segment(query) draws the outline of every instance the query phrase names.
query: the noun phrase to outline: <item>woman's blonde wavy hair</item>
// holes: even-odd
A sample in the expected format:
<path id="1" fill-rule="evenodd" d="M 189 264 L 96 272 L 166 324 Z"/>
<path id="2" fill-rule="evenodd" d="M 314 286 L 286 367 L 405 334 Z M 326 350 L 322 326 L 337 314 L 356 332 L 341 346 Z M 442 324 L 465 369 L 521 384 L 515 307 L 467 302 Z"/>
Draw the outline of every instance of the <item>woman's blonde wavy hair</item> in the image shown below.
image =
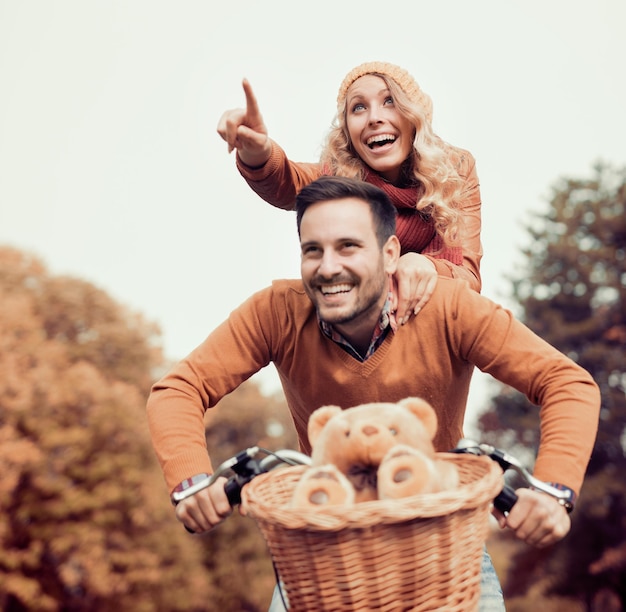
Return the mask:
<path id="1" fill-rule="evenodd" d="M 411 101 L 398 84 L 386 74 L 372 73 L 385 81 L 398 111 L 415 126 L 414 146 L 412 152 L 404 163 L 401 172 L 401 183 L 406 186 L 420 186 L 415 208 L 425 217 L 432 220 L 435 229 L 446 245 L 455 245 L 459 243 L 462 220 L 458 210 L 458 204 L 463 182 L 456 169 L 457 159 L 450 146 L 435 134 L 423 108 Z M 346 97 L 343 97 L 321 153 L 320 162 L 325 171 L 333 175 L 364 179 L 368 168 L 354 150 L 348 134 L 347 121 Z"/>

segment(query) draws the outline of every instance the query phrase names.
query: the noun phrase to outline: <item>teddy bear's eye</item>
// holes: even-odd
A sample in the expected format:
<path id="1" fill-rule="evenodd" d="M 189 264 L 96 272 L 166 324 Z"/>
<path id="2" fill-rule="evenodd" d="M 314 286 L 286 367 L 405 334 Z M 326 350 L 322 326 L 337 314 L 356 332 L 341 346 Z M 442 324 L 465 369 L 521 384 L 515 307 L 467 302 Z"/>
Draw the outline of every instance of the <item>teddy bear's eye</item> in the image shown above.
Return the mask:
<path id="1" fill-rule="evenodd" d="M 397 432 L 396 428 L 392 427 L 390 427 L 389 430 L 392 436 L 396 436 L 398 432 Z"/>

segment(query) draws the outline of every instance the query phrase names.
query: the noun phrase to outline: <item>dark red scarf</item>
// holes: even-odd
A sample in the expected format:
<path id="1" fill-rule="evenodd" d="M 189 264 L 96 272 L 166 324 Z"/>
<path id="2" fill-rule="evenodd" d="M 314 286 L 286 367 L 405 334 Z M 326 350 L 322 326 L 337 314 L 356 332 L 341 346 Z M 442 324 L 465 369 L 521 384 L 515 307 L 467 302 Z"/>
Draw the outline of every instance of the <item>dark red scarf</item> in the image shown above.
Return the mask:
<path id="1" fill-rule="evenodd" d="M 431 219 L 419 213 L 416 209 L 416 204 L 421 194 L 421 187 L 417 186 L 404 188 L 395 186 L 383 180 L 377 173 L 368 172 L 365 178 L 367 182 L 380 188 L 388 195 L 398 210 L 396 233 L 402 247 L 402 254 L 411 251 L 431 255 L 436 258 L 446 259 L 457 265 L 462 265 L 463 259 L 461 247 L 445 247 L 442 239 L 436 232 Z"/>

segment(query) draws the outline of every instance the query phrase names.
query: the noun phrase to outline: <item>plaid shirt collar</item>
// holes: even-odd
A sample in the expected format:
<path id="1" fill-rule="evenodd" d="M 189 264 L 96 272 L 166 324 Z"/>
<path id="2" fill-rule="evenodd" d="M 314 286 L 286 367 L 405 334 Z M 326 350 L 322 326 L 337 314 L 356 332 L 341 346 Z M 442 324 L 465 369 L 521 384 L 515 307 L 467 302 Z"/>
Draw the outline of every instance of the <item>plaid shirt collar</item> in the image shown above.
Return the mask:
<path id="1" fill-rule="evenodd" d="M 391 309 L 393 295 L 390 281 L 390 287 L 378 324 L 375 328 L 368 348 L 365 354 L 361 355 L 344 336 L 340 333 L 330 324 L 318 318 L 321 331 L 330 339 L 339 344 L 342 348 L 361 361 L 366 361 L 376 350 L 384 340 L 389 330 L 396 331 L 397 325 L 395 314 Z"/>

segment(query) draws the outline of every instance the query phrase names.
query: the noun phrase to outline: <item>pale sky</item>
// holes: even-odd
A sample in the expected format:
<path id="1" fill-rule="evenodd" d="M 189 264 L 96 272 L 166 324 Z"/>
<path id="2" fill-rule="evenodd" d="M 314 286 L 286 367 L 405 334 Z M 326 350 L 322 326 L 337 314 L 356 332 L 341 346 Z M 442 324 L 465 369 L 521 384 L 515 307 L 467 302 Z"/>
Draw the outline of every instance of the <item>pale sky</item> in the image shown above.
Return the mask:
<path id="1" fill-rule="evenodd" d="M 55 273 L 83 277 L 161 326 L 166 354 L 176 360 L 190 351 L 246 297 L 278 277 L 299 277 L 299 254 L 293 213 L 272 209 L 248 189 L 215 129 L 223 110 L 243 105 L 242 77 L 251 80 L 270 134 L 295 161 L 315 161 L 334 113 L 337 89 L 346 72 L 363 61 L 386 60 L 406 68 L 434 101 L 434 128 L 442 138 L 475 154 L 483 201 L 483 293 L 508 305 L 505 275 L 520 262 L 528 210 L 543 211 L 552 186 L 561 176 L 587 177 L 598 160 L 620 165 L 626 164 L 626 3 L 622 0 L 461 0 L 374 2 L 263 0 L 165 2 L 157 0 L 0 0 L 0 243 L 35 253 Z M 268 375 L 258 380 L 271 389 L 276 378 Z M 474 391 L 475 406 L 485 399 Z"/>

